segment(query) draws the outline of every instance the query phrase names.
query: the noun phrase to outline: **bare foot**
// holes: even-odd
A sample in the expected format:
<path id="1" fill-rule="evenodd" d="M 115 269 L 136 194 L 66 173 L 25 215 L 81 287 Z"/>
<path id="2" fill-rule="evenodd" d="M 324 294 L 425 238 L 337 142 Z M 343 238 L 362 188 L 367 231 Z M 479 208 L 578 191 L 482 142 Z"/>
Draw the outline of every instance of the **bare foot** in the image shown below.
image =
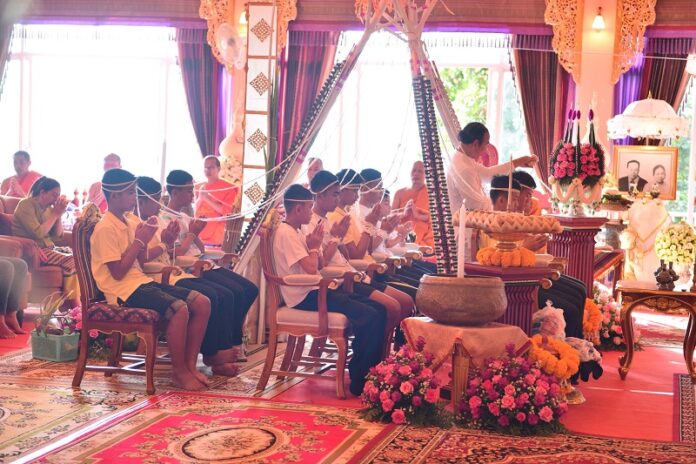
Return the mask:
<path id="1" fill-rule="evenodd" d="M 195 376 L 191 374 L 183 375 L 172 373 L 172 383 L 177 387 L 185 390 L 194 391 L 200 391 L 206 389 L 206 385 L 202 384 Z"/>
<path id="2" fill-rule="evenodd" d="M 8 339 L 15 338 L 16 334 L 7 326 L 3 318 L 0 318 L 0 339 Z"/>
<path id="3" fill-rule="evenodd" d="M 17 319 L 17 313 L 18 312 L 14 311 L 5 315 L 5 322 L 8 328 L 16 334 L 26 334 L 27 332 L 22 329 Z"/>
<path id="4" fill-rule="evenodd" d="M 196 369 L 195 368 L 192 372 L 193 376 L 200 382 L 207 387 L 209 387 L 209 382 L 208 377 Z"/>
<path id="5" fill-rule="evenodd" d="M 212 372 L 216 375 L 231 377 L 237 376 L 239 372 L 239 367 L 234 364 L 230 363 L 223 363 L 225 364 L 212 365 Z"/>

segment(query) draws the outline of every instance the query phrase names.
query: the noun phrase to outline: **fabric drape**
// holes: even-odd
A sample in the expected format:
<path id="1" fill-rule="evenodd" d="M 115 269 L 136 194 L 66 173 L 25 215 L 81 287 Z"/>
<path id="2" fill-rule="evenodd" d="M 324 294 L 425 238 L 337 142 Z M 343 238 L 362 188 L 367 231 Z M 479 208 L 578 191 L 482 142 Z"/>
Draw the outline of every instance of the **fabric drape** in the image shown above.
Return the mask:
<path id="1" fill-rule="evenodd" d="M 179 55 L 179 61 L 190 115 L 196 137 L 202 156 L 217 154 L 219 145 L 225 134 L 224 120 L 220 117 L 221 85 L 221 74 L 224 70 L 214 57 L 206 38 L 207 31 L 203 29 L 177 29 L 177 43 Z"/>
<path id="2" fill-rule="evenodd" d="M 514 35 L 513 40 L 513 57 L 519 94 L 522 105 L 526 127 L 527 136 L 531 150 L 539 159 L 538 166 L 542 180 L 548 176 L 550 155 L 556 142 L 561 138 L 567 116 L 567 112 L 574 99 L 575 85 L 571 77 L 561 66 L 551 46 L 551 36 L 537 35 Z"/>
<path id="3" fill-rule="evenodd" d="M 614 115 L 622 114 L 628 105 L 640 98 L 643 77 L 645 66 L 645 58 L 642 53 L 631 68 L 619 78 L 619 80 L 614 87 L 614 100 L 613 111 Z M 635 144 L 635 139 L 628 137 L 621 139 L 617 139 L 612 142 L 617 145 L 630 145 Z"/>
<path id="4" fill-rule="evenodd" d="M 282 160 L 301 127 L 303 121 L 333 66 L 340 32 L 336 31 L 327 32 L 323 31 L 290 31 L 287 50 L 280 64 L 280 76 L 279 113 L 278 146 L 276 162 Z"/>
<path id="5" fill-rule="evenodd" d="M 2 93 L 4 85 L 4 80 L 6 72 L 6 66 L 10 57 L 10 46 L 13 28 L 13 23 L 4 21 L 0 15 L 0 100 L 2 97 Z"/>
<path id="6" fill-rule="evenodd" d="M 690 52 L 694 51 L 695 41 L 690 38 L 651 38 L 646 48 L 646 55 L 642 78 L 640 94 L 641 99 L 647 98 L 650 93 L 653 98 L 664 100 L 671 104 L 678 110 L 685 92 L 688 76 L 686 72 L 686 60 Z"/>

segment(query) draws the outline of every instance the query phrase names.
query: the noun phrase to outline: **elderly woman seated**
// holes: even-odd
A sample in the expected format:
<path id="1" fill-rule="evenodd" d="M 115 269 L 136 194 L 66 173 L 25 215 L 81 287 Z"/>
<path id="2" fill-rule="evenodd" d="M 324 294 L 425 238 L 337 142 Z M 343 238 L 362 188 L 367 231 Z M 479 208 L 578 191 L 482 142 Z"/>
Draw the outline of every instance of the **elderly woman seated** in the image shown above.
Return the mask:
<path id="1" fill-rule="evenodd" d="M 46 177 L 41 177 L 31 187 L 30 196 L 20 201 L 15 210 L 13 218 L 13 235 L 24 237 L 34 240 L 40 250 L 40 260 L 42 265 L 58 266 L 62 268 L 63 274 L 63 293 L 67 301 L 72 307 L 79 306 L 80 296 L 75 264 L 70 247 L 57 247 L 54 242 L 62 237 L 63 233 L 61 218 L 67 208 L 68 200 L 61 193 L 60 185 L 56 180 Z"/>

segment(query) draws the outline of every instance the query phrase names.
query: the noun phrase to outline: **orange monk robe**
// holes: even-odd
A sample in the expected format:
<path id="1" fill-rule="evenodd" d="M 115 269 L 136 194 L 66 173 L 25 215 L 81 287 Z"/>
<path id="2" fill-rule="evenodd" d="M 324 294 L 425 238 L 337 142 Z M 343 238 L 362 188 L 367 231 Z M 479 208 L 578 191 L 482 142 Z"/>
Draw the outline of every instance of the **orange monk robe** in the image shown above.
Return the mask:
<path id="1" fill-rule="evenodd" d="M 428 193 L 427 188 L 424 186 L 415 192 L 412 188 L 405 188 L 398 191 L 395 195 L 393 208 L 396 209 L 404 208 L 409 200 L 413 200 L 414 206 L 426 212 L 430 216 Z M 430 218 L 426 221 L 422 221 L 411 218 L 405 221 L 411 221 L 414 225 L 414 231 L 416 235 L 416 244 L 434 247 L 434 241 L 432 225 Z"/>
<path id="2" fill-rule="evenodd" d="M 31 188 L 36 180 L 42 177 L 42 175 L 34 171 L 28 171 L 21 179 L 16 175 L 9 177 L 2 181 L 0 188 L 0 194 L 15 197 L 24 197 L 29 196 Z"/>
<path id="3" fill-rule="evenodd" d="M 238 193 L 238 188 L 227 182 L 219 178 L 214 184 L 204 183 L 197 185 L 196 217 L 205 217 L 209 218 L 230 215 L 234 208 Z M 205 227 L 199 236 L 204 244 L 220 246 L 224 240 L 226 220 L 214 221 L 207 222 Z M 221 208 L 222 212 L 218 211 L 205 201 L 198 201 L 199 190 L 208 190 L 210 195 L 222 202 Z"/>

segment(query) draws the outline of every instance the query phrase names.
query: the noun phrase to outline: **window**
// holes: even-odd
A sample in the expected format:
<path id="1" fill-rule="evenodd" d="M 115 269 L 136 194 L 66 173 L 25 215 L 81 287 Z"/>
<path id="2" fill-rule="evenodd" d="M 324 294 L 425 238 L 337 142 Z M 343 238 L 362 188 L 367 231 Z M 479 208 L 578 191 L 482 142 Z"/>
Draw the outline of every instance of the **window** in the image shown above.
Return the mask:
<path id="1" fill-rule="evenodd" d="M 343 88 L 341 94 L 322 127 L 308 155 L 321 157 L 327 170 L 334 172 L 344 167 L 375 168 L 382 172 L 386 188 L 393 190 L 410 184 L 410 172 L 413 162 L 421 158 L 421 149 L 413 95 L 408 45 L 385 31 L 373 34 Z M 501 161 L 529 153 L 521 110 L 517 98 L 508 55 L 508 36 L 502 34 L 442 33 L 423 33 L 430 58 L 436 63 L 462 126 L 473 120 L 484 122 L 491 132 L 491 141 L 498 149 Z M 337 51 L 337 60 L 342 60 L 363 32 L 346 32 Z M 440 130 L 441 147 L 446 158 L 454 153 L 445 131 Z"/>
<path id="2" fill-rule="evenodd" d="M 666 202 L 666 206 L 673 218 L 681 218 L 688 217 L 688 219 L 693 225 L 693 203 L 695 200 L 696 191 L 693 190 L 694 179 L 696 178 L 696 173 L 690 165 L 690 158 L 692 151 L 693 138 L 696 134 L 690 134 L 689 136 L 671 140 L 669 145 L 678 147 L 679 151 L 678 162 L 677 187 L 677 196 L 675 201 Z M 696 79 L 692 78 L 687 89 L 682 106 L 679 112 L 680 116 L 691 119 L 693 128 L 693 122 L 696 117 Z"/>
<path id="3" fill-rule="evenodd" d="M 102 176 L 102 159 L 111 152 L 121 155 L 123 167 L 139 175 L 147 175 L 160 180 L 170 169 L 178 168 L 190 171 L 194 176 L 202 170 L 199 153 L 188 110 L 177 57 L 178 53 L 173 28 L 151 27 L 39 25 L 17 25 L 13 31 L 12 54 L 0 105 L 0 160 L 0 172 L 3 178 L 12 174 L 11 154 L 20 149 L 26 149 L 32 156 L 32 169 L 61 181 L 63 193 L 71 199 L 73 191 L 82 192 Z"/>

